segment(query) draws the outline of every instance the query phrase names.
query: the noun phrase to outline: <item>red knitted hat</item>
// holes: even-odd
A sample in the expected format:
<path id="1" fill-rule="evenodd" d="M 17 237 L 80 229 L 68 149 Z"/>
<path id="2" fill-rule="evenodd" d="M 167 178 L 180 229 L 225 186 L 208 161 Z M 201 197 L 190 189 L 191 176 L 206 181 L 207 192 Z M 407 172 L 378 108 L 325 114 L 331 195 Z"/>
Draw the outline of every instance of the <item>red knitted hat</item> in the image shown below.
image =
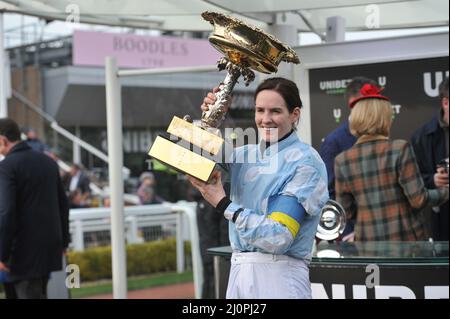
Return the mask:
<path id="1" fill-rule="evenodd" d="M 385 88 L 381 88 L 377 86 L 370 84 L 365 84 L 361 87 L 360 92 L 361 96 L 357 98 L 356 98 L 350 102 L 349 107 L 352 108 L 354 107 L 356 103 L 362 100 L 373 98 L 374 99 L 380 99 L 384 100 L 389 101 L 389 98 L 380 94 L 380 92 Z"/>

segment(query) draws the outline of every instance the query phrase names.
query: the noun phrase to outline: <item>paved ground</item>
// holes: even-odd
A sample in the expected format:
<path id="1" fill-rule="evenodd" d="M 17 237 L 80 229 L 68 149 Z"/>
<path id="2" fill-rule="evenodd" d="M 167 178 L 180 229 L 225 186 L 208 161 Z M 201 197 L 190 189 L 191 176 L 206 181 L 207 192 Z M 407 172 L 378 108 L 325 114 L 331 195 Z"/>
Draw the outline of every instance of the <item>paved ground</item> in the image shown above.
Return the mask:
<path id="1" fill-rule="evenodd" d="M 142 290 L 136 290 L 128 292 L 128 299 L 191 299 L 195 298 L 195 293 L 194 286 L 193 282 L 192 282 L 178 284 L 158 287 Z M 107 294 L 103 295 L 90 296 L 82 299 L 112 299 L 112 294 Z"/>

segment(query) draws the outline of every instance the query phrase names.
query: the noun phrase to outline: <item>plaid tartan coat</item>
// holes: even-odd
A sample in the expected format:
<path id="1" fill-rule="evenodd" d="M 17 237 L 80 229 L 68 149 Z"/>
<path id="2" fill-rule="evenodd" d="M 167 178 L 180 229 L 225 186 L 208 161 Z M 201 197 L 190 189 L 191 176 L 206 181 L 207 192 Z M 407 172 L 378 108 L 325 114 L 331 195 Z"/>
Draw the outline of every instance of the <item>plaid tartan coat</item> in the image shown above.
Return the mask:
<path id="1" fill-rule="evenodd" d="M 338 155 L 335 161 L 336 187 L 336 199 L 343 205 L 348 217 L 356 219 L 355 230 L 355 240 L 364 241 L 404 241 L 425 240 L 425 231 L 420 210 L 427 204 L 435 205 L 439 203 L 441 197 L 439 190 L 430 190 L 425 188 L 412 148 L 407 141 L 399 140 L 391 141 L 382 136 L 362 136 L 352 148 Z"/>

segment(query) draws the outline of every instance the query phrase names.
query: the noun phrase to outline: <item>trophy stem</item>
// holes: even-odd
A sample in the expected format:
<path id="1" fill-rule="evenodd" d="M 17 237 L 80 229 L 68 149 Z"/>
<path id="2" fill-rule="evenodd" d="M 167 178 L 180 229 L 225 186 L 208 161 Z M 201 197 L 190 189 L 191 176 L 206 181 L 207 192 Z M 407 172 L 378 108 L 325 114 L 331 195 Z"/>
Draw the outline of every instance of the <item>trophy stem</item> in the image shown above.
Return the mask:
<path id="1" fill-rule="evenodd" d="M 219 91 L 215 94 L 217 98 L 216 102 L 212 105 L 209 105 L 209 110 L 202 113 L 201 127 L 205 129 L 212 128 L 218 128 L 221 124 L 224 119 L 227 112 L 227 109 L 226 105 L 230 103 L 231 99 L 231 93 L 238 79 L 241 75 L 241 68 L 237 66 L 223 58 L 218 62 L 219 69 L 227 69 L 227 74 L 223 82 L 219 86 Z"/>

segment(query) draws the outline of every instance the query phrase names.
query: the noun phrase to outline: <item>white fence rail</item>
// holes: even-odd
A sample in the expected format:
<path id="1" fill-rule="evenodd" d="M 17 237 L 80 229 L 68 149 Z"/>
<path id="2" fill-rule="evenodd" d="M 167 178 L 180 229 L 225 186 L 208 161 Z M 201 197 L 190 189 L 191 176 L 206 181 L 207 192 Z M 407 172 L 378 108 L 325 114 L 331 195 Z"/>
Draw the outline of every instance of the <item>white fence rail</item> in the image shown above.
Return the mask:
<path id="1" fill-rule="evenodd" d="M 184 246 L 184 240 L 189 239 L 191 243 L 192 264 L 194 277 L 194 282 L 196 298 L 200 298 L 203 279 L 201 258 L 199 244 L 198 229 L 196 219 L 196 203 L 181 201 L 175 204 L 168 203 L 151 205 L 137 206 L 128 206 L 124 207 L 124 217 L 125 231 L 127 243 L 141 243 L 147 240 L 152 240 L 175 235 L 176 239 L 176 249 L 177 271 L 179 273 L 184 272 L 185 263 Z M 110 219 L 111 213 L 110 208 L 87 208 L 85 209 L 72 209 L 69 216 L 71 239 L 71 248 L 77 251 L 81 251 L 90 245 L 105 245 L 110 244 L 110 236 L 111 226 Z M 145 234 L 145 229 L 152 229 L 152 227 L 159 231 L 152 239 L 152 234 Z M 89 235 L 94 235 L 95 238 L 89 238 Z"/>

